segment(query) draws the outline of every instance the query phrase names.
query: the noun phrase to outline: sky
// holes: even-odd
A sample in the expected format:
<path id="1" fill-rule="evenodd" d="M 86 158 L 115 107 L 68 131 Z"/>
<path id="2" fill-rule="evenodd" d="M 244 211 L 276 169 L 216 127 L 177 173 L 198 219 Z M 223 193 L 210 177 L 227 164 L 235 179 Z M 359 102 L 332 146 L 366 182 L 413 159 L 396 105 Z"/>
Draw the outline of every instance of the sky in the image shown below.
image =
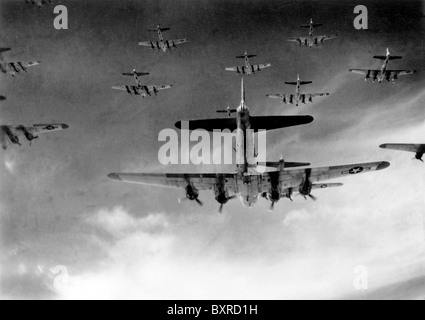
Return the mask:
<path id="1" fill-rule="evenodd" d="M 425 94 L 423 20 L 424 9 L 421 1 L 366 0 L 362 1 L 189 0 L 115 1 L 55 1 L 68 7 L 70 30 L 54 30 L 53 7 L 35 8 L 17 0 L 2 0 L 0 6 L 0 47 L 12 47 L 5 57 L 12 60 L 41 60 L 42 64 L 15 78 L 1 76 L 0 93 L 8 98 L 0 103 L 0 121 L 1 125 L 57 122 L 70 124 L 69 130 L 42 137 L 30 146 L 12 146 L 0 156 L 0 299 L 423 299 L 425 290 L 425 263 L 424 164 L 412 160 L 413 154 L 379 149 L 382 143 L 424 143 L 425 127 L 423 105 Z M 162 189 L 118 183 L 107 178 L 109 172 L 228 172 L 233 167 L 181 166 L 163 167 L 158 160 L 158 133 L 180 120 L 217 117 L 215 110 L 238 105 L 240 98 L 240 76 L 223 71 L 242 62 L 233 58 L 246 52 L 259 55 L 253 62 L 272 63 L 273 67 L 245 80 L 247 101 L 253 115 L 312 115 L 316 120 L 309 125 L 273 131 L 268 134 L 268 160 L 278 160 L 282 153 L 287 161 L 310 162 L 314 167 L 389 160 L 393 166 L 384 171 L 339 180 L 345 187 L 314 193 L 320 200 L 313 202 L 298 198 L 292 203 L 283 199 L 270 214 L 266 200 L 261 200 L 253 210 L 247 210 L 237 201 L 230 202 L 221 216 L 212 193 L 203 191 L 199 197 L 206 204 L 202 208 L 191 202 L 178 203 L 178 199 L 185 196 L 184 190 Z M 402 79 L 395 85 L 366 83 L 362 77 L 348 72 L 349 68 L 379 68 L 381 63 L 371 57 L 385 54 L 386 48 L 405 59 L 392 62 L 394 69 L 416 69 L 420 73 Z M 294 90 L 283 83 L 295 80 L 298 73 L 313 84 L 303 89 L 330 92 L 330 96 L 307 106 L 293 107 L 265 98 L 266 94 Z M 163 92 L 155 98 L 143 99 L 111 90 L 111 86 L 133 83 L 120 75 L 135 68 L 152 74 L 142 79 L 149 83 L 174 84 L 173 89 Z M 305 35 L 300 27 L 311 19 L 324 24 L 317 33 L 340 35 L 321 48 L 307 49 L 285 41 L 287 37 Z M 139 47 L 136 43 L 156 38 L 146 30 L 158 24 L 171 28 L 166 38 L 188 38 L 189 42 L 166 54 Z M 369 10 L 369 30 L 354 30 L 354 6 L 364 4 Z M 359 291 L 353 286 L 357 266 L 367 267 L 369 289 Z"/>

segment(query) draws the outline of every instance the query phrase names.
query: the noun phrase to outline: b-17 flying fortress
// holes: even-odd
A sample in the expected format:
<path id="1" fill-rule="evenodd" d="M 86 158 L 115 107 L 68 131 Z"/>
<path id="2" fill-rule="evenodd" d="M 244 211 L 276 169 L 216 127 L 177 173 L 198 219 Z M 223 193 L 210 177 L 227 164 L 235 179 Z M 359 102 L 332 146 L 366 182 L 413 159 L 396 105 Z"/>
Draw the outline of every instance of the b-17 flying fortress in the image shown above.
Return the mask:
<path id="1" fill-rule="evenodd" d="M 169 31 L 171 29 L 169 28 L 162 28 L 159 24 L 156 29 L 150 29 L 147 31 L 152 32 L 157 32 L 158 36 L 158 40 L 156 41 L 145 41 L 139 42 L 140 47 L 141 46 L 149 47 L 153 50 L 156 50 L 165 52 L 170 51 L 176 48 L 177 48 L 177 46 L 187 42 L 188 41 L 187 39 L 169 40 L 164 39 L 163 32 Z"/>
<path id="2" fill-rule="evenodd" d="M 244 74 L 249 76 L 261 71 L 264 69 L 271 67 L 271 63 L 265 64 L 258 64 L 260 65 L 251 64 L 250 59 L 256 57 L 256 55 L 251 55 L 246 52 L 245 52 L 244 56 L 239 56 L 235 57 L 238 59 L 243 59 L 245 60 L 245 64 L 244 66 L 240 66 L 227 68 L 224 70 L 229 71 L 236 72 L 239 74 Z"/>
<path id="3" fill-rule="evenodd" d="M 31 144 L 34 140 L 39 138 L 39 135 L 64 130 L 69 128 L 69 126 L 65 124 L 38 124 L 31 126 L 16 125 L 12 126 L 8 125 L 0 125 L 0 143 L 3 149 L 3 150 L 7 150 L 9 142 L 17 145 L 22 146 L 20 140 L 20 136 L 25 137 Z"/>
<path id="4" fill-rule="evenodd" d="M 315 24 L 312 18 L 309 25 L 301 25 L 301 28 L 309 29 L 309 36 L 307 37 L 298 37 L 288 38 L 287 41 L 291 42 L 295 42 L 299 44 L 300 46 L 304 46 L 309 48 L 318 47 L 322 46 L 326 40 L 327 41 L 338 37 L 335 35 L 329 35 L 315 36 L 314 33 L 314 28 L 320 27 L 324 25 L 322 24 Z"/>
<path id="5" fill-rule="evenodd" d="M 31 5 L 35 5 L 39 7 L 40 8 L 41 8 L 46 5 L 49 5 L 53 3 L 53 0 L 25 0 L 26 3 Z"/>
<path id="6" fill-rule="evenodd" d="M 254 136 L 249 134 L 249 130 L 272 130 L 308 124 L 315 120 L 310 116 L 280 116 L 252 117 L 245 100 L 245 92 L 242 78 L 242 93 L 240 106 L 229 111 L 236 114 L 236 118 L 195 120 L 189 122 L 189 130 L 201 129 L 211 131 L 218 129 L 224 129 L 237 130 L 236 145 L 236 152 L 239 158 L 244 159 L 244 163 L 237 165 L 236 172 L 215 174 L 161 174 L 139 173 L 111 173 L 108 178 L 124 182 L 154 186 L 173 187 L 185 189 L 187 199 L 203 204 L 199 199 L 199 191 L 208 190 L 214 190 L 215 198 L 220 205 L 219 212 L 222 212 L 223 206 L 238 195 L 241 202 L 246 208 L 253 208 L 259 198 L 263 197 L 271 201 L 271 210 L 273 210 L 276 203 L 282 198 L 292 199 L 293 195 L 297 193 L 305 197 L 315 198 L 312 194 L 313 190 L 342 186 L 338 184 L 323 184 L 319 182 L 386 169 L 390 164 L 386 162 L 379 162 L 328 167 L 290 170 L 285 169 L 306 165 L 302 163 L 286 163 L 282 160 L 278 163 L 275 170 L 263 173 L 257 171 L 256 159 Z M 181 130 L 182 125 L 179 121 L 176 125 Z"/>
<path id="7" fill-rule="evenodd" d="M 284 93 L 280 94 L 273 94 L 267 95 L 268 98 L 281 100 L 284 104 L 294 104 L 298 107 L 300 103 L 306 104 L 309 103 L 313 103 L 313 99 L 319 97 L 329 96 L 331 93 L 301 93 L 301 86 L 311 84 L 314 82 L 310 81 L 301 81 L 299 74 L 296 82 L 284 82 L 288 85 L 292 85 L 296 86 L 295 94 L 288 94 Z"/>
<path id="8" fill-rule="evenodd" d="M 374 69 L 351 69 L 348 71 L 355 73 L 365 75 L 365 81 L 372 78 L 372 82 L 376 82 L 381 83 L 385 80 L 394 84 L 396 80 L 398 80 L 400 76 L 409 75 L 413 74 L 417 72 L 416 70 L 392 70 L 388 69 L 389 63 L 390 61 L 402 59 L 402 56 L 391 56 L 390 52 L 388 48 L 385 56 L 374 56 L 374 59 L 384 60 L 384 64 L 382 66 L 380 70 Z"/>
<path id="9" fill-rule="evenodd" d="M 42 62 L 38 61 L 31 62 L 10 61 L 6 61 L 2 54 L 11 50 L 10 48 L 0 48 L 0 70 L 5 74 L 13 76 L 13 77 L 22 72 L 27 72 L 27 69 L 38 65 Z"/>

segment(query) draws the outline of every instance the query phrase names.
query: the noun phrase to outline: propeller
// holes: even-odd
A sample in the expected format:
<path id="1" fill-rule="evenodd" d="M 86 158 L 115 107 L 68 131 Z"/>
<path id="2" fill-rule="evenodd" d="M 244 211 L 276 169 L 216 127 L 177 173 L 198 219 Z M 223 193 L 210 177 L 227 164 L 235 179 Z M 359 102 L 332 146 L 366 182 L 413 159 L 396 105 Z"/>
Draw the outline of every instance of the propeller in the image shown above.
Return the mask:
<path id="1" fill-rule="evenodd" d="M 276 202 L 272 201 L 271 204 L 269 211 L 272 212 L 274 211 L 275 203 Z"/>
<path id="2" fill-rule="evenodd" d="M 224 207 L 225 204 L 223 202 L 220 206 L 219 211 L 220 214 L 222 214 Z M 236 196 L 230 196 L 232 197 L 228 197 L 226 201 L 226 203 L 229 201 L 236 199 Z"/>
<path id="3" fill-rule="evenodd" d="M 179 205 L 180 204 L 190 199 L 186 198 L 179 198 L 178 201 Z M 197 199 L 195 201 L 198 205 L 202 207 L 203 205 L 204 207 L 204 203 L 201 200 Z"/>

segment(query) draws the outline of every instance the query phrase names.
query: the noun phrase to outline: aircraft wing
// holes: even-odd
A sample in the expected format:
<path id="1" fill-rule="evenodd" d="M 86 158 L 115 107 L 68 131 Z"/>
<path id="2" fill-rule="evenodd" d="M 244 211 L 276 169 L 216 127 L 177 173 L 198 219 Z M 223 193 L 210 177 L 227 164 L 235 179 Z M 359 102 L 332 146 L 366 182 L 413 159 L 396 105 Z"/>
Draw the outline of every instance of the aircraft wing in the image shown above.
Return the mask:
<path id="1" fill-rule="evenodd" d="M 57 131 L 61 131 L 69 128 L 69 126 L 65 124 L 37 124 L 30 127 L 25 128 L 30 132 L 35 135 L 43 134 Z M 19 126 L 17 127 L 11 127 L 15 130 L 21 130 Z"/>
<path id="2" fill-rule="evenodd" d="M 410 152 L 417 153 L 424 153 L 425 155 L 425 144 L 384 144 L 380 146 L 380 148 L 385 149 L 389 149 L 393 150 Z"/>
<path id="3" fill-rule="evenodd" d="M 174 43 L 172 44 L 178 45 L 188 42 L 188 40 L 186 39 L 179 39 L 177 40 L 169 40 L 169 42 Z"/>
<path id="4" fill-rule="evenodd" d="M 313 94 L 306 94 L 306 96 L 308 99 L 311 98 L 321 97 L 328 96 L 331 94 L 329 93 L 315 93 Z"/>
<path id="5" fill-rule="evenodd" d="M 144 42 L 139 42 L 140 47 L 141 46 L 154 47 L 154 46 L 153 42 L 149 41 L 142 41 Z"/>
<path id="6" fill-rule="evenodd" d="M 254 66 L 255 70 L 262 70 L 268 68 L 272 66 L 269 62 L 268 64 L 262 64 Z"/>
<path id="7" fill-rule="evenodd" d="M 286 41 L 299 43 L 303 43 L 310 38 L 304 37 L 293 37 L 291 38 L 287 38 Z"/>
<path id="8" fill-rule="evenodd" d="M 147 85 L 149 86 L 145 86 L 150 90 L 148 91 L 153 91 L 157 90 L 156 91 L 169 89 L 173 87 L 172 85 Z"/>
<path id="9" fill-rule="evenodd" d="M 373 79 L 377 77 L 380 74 L 381 70 L 362 69 L 350 69 L 349 71 L 353 73 L 364 75 L 368 77 Z"/>
<path id="10" fill-rule="evenodd" d="M 417 73 L 417 71 L 415 70 L 387 70 L 387 75 L 394 76 L 394 75 L 399 76 L 409 75 Z"/>
<path id="11" fill-rule="evenodd" d="M 32 61 L 24 63 L 18 62 L 17 65 L 22 66 L 25 68 L 28 68 L 36 66 L 40 64 L 42 62 L 38 61 Z"/>
<path id="12" fill-rule="evenodd" d="M 285 97 L 285 95 L 279 94 L 268 94 L 270 95 L 266 95 L 266 97 L 273 99 L 283 100 Z"/>
<path id="13" fill-rule="evenodd" d="M 323 36 L 318 36 L 314 37 L 316 38 L 318 42 L 321 42 L 337 38 L 339 36 L 333 35 L 325 35 Z"/>
<path id="14" fill-rule="evenodd" d="M 250 117 L 251 125 L 251 129 L 257 132 L 260 130 L 271 130 L 290 127 L 302 125 L 307 124 L 313 122 L 314 118 L 310 116 L 266 116 L 262 117 Z M 228 129 L 231 131 L 237 130 L 237 124 L 235 118 L 221 118 L 219 119 L 197 120 L 192 121 L 188 121 L 189 125 L 189 130 L 194 130 L 203 129 L 212 132 L 215 130 L 223 130 Z M 182 128 L 182 122 L 177 122 L 176 127 L 180 129 Z"/>
<path id="15" fill-rule="evenodd" d="M 113 173 L 108 175 L 108 177 L 114 180 L 130 183 L 151 186 L 174 188 L 180 188 L 184 189 L 190 181 L 198 190 L 213 190 L 218 180 L 219 180 L 224 178 L 226 186 L 230 192 L 235 192 L 236 188 L 235 185 L 235 173 L 227 174 L 161 174 L 139 173 Z"/>
<path id="16" fill-rule="evenodd" d="M 292 188 L 299 187 L 308 175 L 310 175 L 310 180 L 313 184 L 338 178 L 352 176 L 359 174 L 383 170 L 389 167 L 391 163 L 385 162 L 376 162 L 372 163 L 368 163 L 338 166 L 317 168 L 307 169 L 285 170 L 280 173 L 279 180 L 283 188 Z M 263 182 L 268 180 L 263 178 Z"/>

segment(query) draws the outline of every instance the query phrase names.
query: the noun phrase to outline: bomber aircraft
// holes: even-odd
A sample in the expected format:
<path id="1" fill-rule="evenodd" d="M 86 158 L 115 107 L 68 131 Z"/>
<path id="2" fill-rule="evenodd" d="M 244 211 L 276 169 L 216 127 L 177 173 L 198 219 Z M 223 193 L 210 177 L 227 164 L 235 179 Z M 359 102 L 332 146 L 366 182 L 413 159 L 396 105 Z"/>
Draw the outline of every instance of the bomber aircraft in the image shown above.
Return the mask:
<path id="1" fill-rule="evenodd" d="M 160 90 L 164 90 L 172 88 L 172 85 L 143 85 L 140 81 L 139 77 L 149 75 L 149 73 L 141 73 L 134 69 L 132 73 L 123 73 L 122 76 L 133 76 L 135 81 L 135 85 L 113 86 L 112 89 L 117 90 L 125 91 L 131 95 L 138 95 L 144 98 L 153 94 L 156 96 Z"/>
<path id="2" fill-rule="evenodd" d="M 301 103 L 305 104 L 309 103 L 313 103 L 313 99 L 317 97 L 322 97 L 331 95 L 328 93 L 312 93 L 314 94 L 306 93 L 301 93 L 301 86 L 313 83 L 310 81 L 301 81 L 299 74 L 296 82 L 285 82 L 285 84 L 290 85 L 295 85 L 296 87 L 295 94 L 284 94 L 286 93 L 281 94 L 267 95 L 268 98 L 281 100 L 284 104 L 295 104 L 297 107 Z"/>
<path id="3" fill-rule="evenodd" d="M 235 58 L 239 59 L 243 59 L 245 60 L 245 64 L 244 66 L 240 66 L 228 68 L 224 69 L 227 71 L 237 72 L 239 74 L 253 75 L 257 72 L 259 72 L 263 70 L 264 69 L 271 67 L 270 63 L 266 64 L 254 65 L 250 63 L 250 58 L 256 57 L 256 55 L 249 55 L 246 51 L 243 56 L 238 56 Z"/>
<path id="4" fill-rule="evenodd" d="M 34 140 L 39 138 L 39 135 L 67 129 L 70 127 L 65 124 L 38 124 L 33 126 L 13 125 L 14 126 L 6 125 L 0 125 L 0 143 L 3 149 L 6 150 L 8 146 L 8 142 L 22 146 L 19 137 L 24 136 L 31 144 Z"/>
<path id="5" fill-rule="evenodd" d="M 424 162 L 423 159 L 422 159 L 425 153 L 425 144 L 384 144 L 380 146 L 380 148 L 393 150 L 410 152 L 415 153 L 415 157 L 414 159 Z"/>
<path id="6" fill-rule="evenodd" d="M 220 213 L 223 209 L 223 206 L 238 195 L 243 205 L 248 208 L 253 208 L 259 198 L 263 197 L 271 201 L 271 211 L 281 198 L 291 199 L 294 194 L 298 193 L 305 197 L 315 198 L 312 194 L 313 190 L 342 186 L 338 183 L 320 183 L 328 180 L 381 170 L 390 166 L 389 162 L 378 162 L 319 168 L 312 168 L 285 170 L 287 169 L 307 165 L 300 163 L 289 164 L 282 160 L 277 163 L 267 163 L 268 166 L 275 167 L 275 171 L 260 172 L 257 168 L 255 155 L 255 137 L 251 130 L 257 131 L 262 130 L 271 130 L 308 124 L 315 120 L 310 116 L 267 116 L 259 117 L 251 116 L 249 109 L 245 101 L 245 92 L 242 78 L 242 96 L 240 104 L 237 108 L 219 111 L 225 113 L 236 114 L 236 118 L 231 118 L 196 120 L 189 122 L 189 130 L 203 129 L 209 131 L 229 129 L 236 130 L 236 149 L 237 157 L 244 160 L 242 164 L 238 164 L 235 172 L 228 173 L 202 174 L 194 173 L 182 174 L 132 173 L 112 173 L 107 176 L 115 180 L 130 183 L 152 186 L 183 188 L 186 193 L 186 198 L 202 205 L 202 201 L 199 200 L 199 192 L 203 190 L 213 190 L 215 198 L 220 205 Z M 175 127 L 182 129 L 182 122 L 178 122 Z"/>
<path id="7" fill-rule="evenodd" d="M 365 75 L 365 81 L 371 78 L 373 82 L 379 81 L 377 83 L 382 83 L 385 79 L 395 85 L 395 81 L 399 79 L 399 76 L 410 75 L 418 72 L 415 70 L 392 70 L 388 69 L 389 62 L 393 60 L 398 60 L 403 58 L 400 56 L 392 56 L 388 48 L 385 56 L 374 56 L 374 59 L 384 60 L 384 64 L 382 66 L 380 70 L 375 69 L 351 69 L 348 71 L 355 73 Z"/>
<path id="8" fill-rule="evenodd" d="M 18 74 L 22 71 L 27 72 L 28 67 L 32 67 L 40 64 L 41 62 L 39 61 L 23 63 L 23 62 L 6 62 L 2 54 L 2 53 L 12 50 L 9 48 L 0 48 L 0 69 L 2 73 L 7 74 L 12 76 L 16 76 Z"/>
<path id="9" fill-rule="evenodd" d="M 25 0 L 27 4 L 37 5 L 40 9 L 41 8 L 45 5 L 49 5 L 53 3 L 53 1 L 51 0 Z"/>
<path id="10" fill-rule="evenodd" d="M 298 43 L 300 46 L 304 46 L 309 48 L 323 46 L 324 42 L 325 41 L 333 39 L 338 37 L 336 35 L 332 35 L 314 36 L 314 28 L 319 27 L 324 25 L 322 24 L 315 24 L 312 18 L 309 25 L 302 25 L 301 28 L 304 28 L 309 29 L 309 36 L 307 37 L 300 37 L 288 38 L 287 41 L 294 42 Z"/>
<path id="11" fill-rule="evenodd" d="M 169 28 L 162 28 L 159 24 L 156 29 L 150 29 L 147 31 L 152 32 L 157 32 L 159 40 L 157 41 L 149 41 L 139 42 L 139 45 L 142 46 L 150 47 L 152 50 L 156 50 L 165 52 L 170 51 L 175 48 L 179 45 L 187 42 L 188 40 L 187 39 L 169 40 L 165 40 L 163 34 L 163 32 L 169 31 L 171 29 Z"/>

